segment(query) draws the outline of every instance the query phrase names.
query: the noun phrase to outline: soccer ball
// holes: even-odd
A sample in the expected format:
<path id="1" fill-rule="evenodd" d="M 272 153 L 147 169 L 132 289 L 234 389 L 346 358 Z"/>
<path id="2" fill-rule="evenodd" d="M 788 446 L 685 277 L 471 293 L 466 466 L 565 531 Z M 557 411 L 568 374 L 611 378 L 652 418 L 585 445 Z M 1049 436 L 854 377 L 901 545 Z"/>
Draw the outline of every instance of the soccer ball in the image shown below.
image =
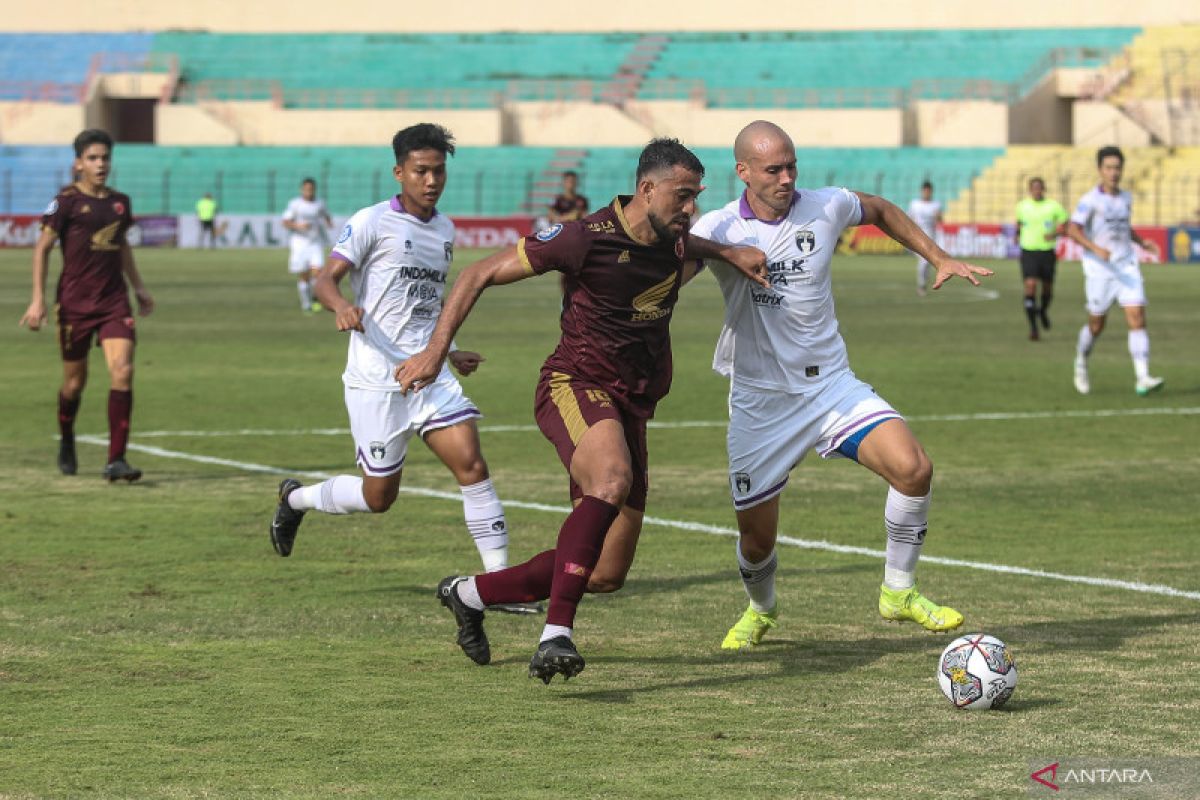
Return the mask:
<path id="1" fill-rule="evenodd" d="M 977 633 L 960 637 L 949 644 L 942 653 L 938 669 L 938 678 L 942 691 L 956 708 L 979 710 L 1002 707 L 1010 698 L 1017 684 L 1017 670 L 1015 662 L 1007 646 L 995 637 Z"/>

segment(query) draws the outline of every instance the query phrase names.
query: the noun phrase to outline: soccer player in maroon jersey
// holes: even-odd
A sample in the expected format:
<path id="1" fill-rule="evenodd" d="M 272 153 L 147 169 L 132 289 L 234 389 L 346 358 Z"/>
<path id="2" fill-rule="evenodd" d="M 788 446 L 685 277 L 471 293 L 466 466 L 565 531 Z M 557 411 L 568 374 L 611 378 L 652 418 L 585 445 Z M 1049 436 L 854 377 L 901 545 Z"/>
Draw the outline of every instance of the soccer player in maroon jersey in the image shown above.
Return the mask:
<path id="1" fill-rule="evenodd" d="M 475 577 L 448 577 L 438 585 L 438 597 L 457 619 L 459 646 L 479 665 L 490 662 L 490 649 L 482 624 L 486 605 L 550 599 L 546 625 L 528 673 L 548 683 L 556 673 L 570 679 L 585 667 L 573 643 L 571 626 L 584 591 L 611 592 L 620 588 L 631 565 L 641 528 L 647 492 L 646 422 L 670 387 L 672 370 L 669 323 L 682 281 L 694 274 L 693 258 L 725 259 L 765 287 L 765 256 L 755 248 L 725 246 L 687 235 L 705 168 L 694 154 L 674 139 L 655 139 L 641 153 L 636 175 L 636 190 L 582 220 L 555 225 L 467 268 L 457 279 L 427 348 L 398 366 L 394 374 L 403 392 L 421 389 L 437 378 L 452 338 L 485 287 L 506 284 L 554 270 L 564 275 L 565 297 L 559 345 L 543 365 L 535 399 L 535 419 L 568 470 L 574 509 L 564 522 L 555 547 L 516 567 Z"/>
<path id="2" fill-rule="evenodd" d="M 563 191 L 555 197 L 554 202 L 550 205 L 549 218 L 552 223 L 572 221 L 580 219 L 587 214 L 589 205 L 587 197 L 577 193 L 578 175 L 575 171 L 569 170 L 563 173 Z"/>
<path id="3" fill-rule="evenodd" d="M 57 464 L 64 475 L 76 474 L 77 462 L 74 445 L 74 422 L 88 374 L 88 352 L 94 338 L 103 351 L 110 377 L 108 408 L 110 443 L 104 478 L 134 482 L 143 474 L 125 461 L 132 405 L 132 387 L 135 328 L 126 281 L 133 286 L 141 316 L 152 312 L 154 303 L 138 272 L 125 234 L 134 221 L 129 197 L 107 186 L 113 144 L 110 136 L 100 129 L 82 131 L 74 141 L 76 182 L 60 190 L 43 215 L 41 232 L 33 251 L 33 286 L 31 303 L 19 322 L 37 332 L 47 320 L 45 288 L 49 255 L 57 239 L 62 243 L 64 265 L 56 291 L 56 311 L 64 378 L 58 397 L 58 415 L 61 437 Z"/>

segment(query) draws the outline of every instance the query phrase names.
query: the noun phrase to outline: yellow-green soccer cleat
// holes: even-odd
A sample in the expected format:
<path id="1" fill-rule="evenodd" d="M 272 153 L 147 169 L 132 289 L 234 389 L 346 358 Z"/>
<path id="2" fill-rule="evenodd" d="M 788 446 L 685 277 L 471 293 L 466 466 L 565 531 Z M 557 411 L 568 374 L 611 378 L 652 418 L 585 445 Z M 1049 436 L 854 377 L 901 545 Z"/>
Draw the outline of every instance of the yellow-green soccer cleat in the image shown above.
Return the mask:
<path id="1" fill-rule="evenodd" d="M 735 625 L 731 627 L 723 641 L 721 647 L 726 650 L 746 650 L 758 645 L 767 631 L 777 626 L 777 606 L 769 612 L 758 612 L 750 605 Z"/>
<path id="2" fill-rule="evenodd" d="M 892 622 L 913 621 L 931 632 L 945 632 L 953 630 L 961 626 L 963 622 L 963 615 L 951 607 L 937 605 L 919 593 L 915 586 L 906 590 L 893 590 L 882 584 L 878 605 L 880 615 L 886 620 Z"/>

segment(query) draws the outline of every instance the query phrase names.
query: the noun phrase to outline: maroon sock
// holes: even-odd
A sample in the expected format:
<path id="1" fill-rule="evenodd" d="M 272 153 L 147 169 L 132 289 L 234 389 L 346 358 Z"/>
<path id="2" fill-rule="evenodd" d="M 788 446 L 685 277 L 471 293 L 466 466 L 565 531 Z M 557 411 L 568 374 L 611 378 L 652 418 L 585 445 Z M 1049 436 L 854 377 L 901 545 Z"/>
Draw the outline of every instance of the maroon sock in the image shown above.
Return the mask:
<path id="1" fill-rule="evenodd" d="M 619 513 L 619 508 L 595 497 L 585 495 L 580 503 L 564 521 L 557 542 L 550 598 L 546 619 L 547 624 L 572 627 L 578 604 L 586 591 L 588 580 L 599 558 L 606 534 Z"/>
<path id="2" fill-rule="evenodd" d="M 130 422 L 132 407 L 132 391 L 111 390 L 109 394 L 108 410 L 110 437 L 108 463 L 124 458 L 129 434 Z"/>
<path id="3" fill-rule="evenodd" d="M 60 433 L 63 440 L 74 440 L 74 421 L 80 405 L 81 397 L 68 399 L 60 392 L 58 396 L 58 420 L 60 428 Z"/>
<path id="4" fill-rule="evenodd" d="M 538 554 L 525 563 L 501 570 L 476 576 L 475 581 L 480 598 L 487 605 L 501 603 L 534 602 L 549 598 L 554 567 L 555 551 L 549 550 Z"/>

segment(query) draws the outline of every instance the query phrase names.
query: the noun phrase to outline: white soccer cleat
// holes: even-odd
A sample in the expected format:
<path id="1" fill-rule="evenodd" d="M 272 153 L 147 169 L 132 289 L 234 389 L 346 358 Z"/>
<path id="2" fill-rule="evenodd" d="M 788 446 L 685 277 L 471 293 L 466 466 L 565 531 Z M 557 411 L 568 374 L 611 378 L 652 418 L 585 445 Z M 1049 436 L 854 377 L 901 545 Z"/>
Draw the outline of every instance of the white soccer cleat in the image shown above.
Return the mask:
<path id="1" fill-rule="evenodd" d="M 1074 386 L 1079 393 L 1085 395 L 1090 393 L 1090 381 L 1086 361 L 1076 359 L 1074 367 Z"/>
<path id="2" fill-rule="evenodd" d="M 1160 377 L 1152 377 L 1148 376 L 1145 378 L 1139 378 L 1136 382 L 1135 387 L 1136 393 L 1140 396 L 1145 396 L 1160 389 L 1164 383 L 1164 379 Z"/>

